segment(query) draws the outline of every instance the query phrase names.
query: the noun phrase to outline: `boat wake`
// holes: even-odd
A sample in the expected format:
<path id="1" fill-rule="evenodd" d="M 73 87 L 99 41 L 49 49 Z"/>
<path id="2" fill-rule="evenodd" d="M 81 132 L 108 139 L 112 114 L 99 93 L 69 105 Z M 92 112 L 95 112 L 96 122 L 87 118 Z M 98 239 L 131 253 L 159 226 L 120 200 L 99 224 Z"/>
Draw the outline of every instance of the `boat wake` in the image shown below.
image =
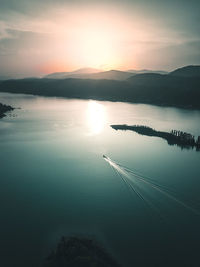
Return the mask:
<path id="1" fill-rule="evenodd" d="M 129 191 L 136 195 L 145 205 L 155 212 L 162 218 L 162 216 L 159 210 L 156 206 L 154 202 L 145 195 L 144 188 L 144 184 L 148 189 L 150 188 L 162 195 L 175 202 L 191 212 L 199 216 L 200 215 L 200 211 L 189 204 L 184 200 L 180 197 L 177 197 L 177 193 L 175 191 L 168 187 L 164 185 L 159 184 L 157 181 L 150 178 L 128 168 L 112 160 L 108 157 L 104 155 L 103 156 L 104 160 L 109 163 L 109 164 L 115 173 L 123 182 Z M 199 204 L 195 203 L 193 203 L 197 205 Z"/>

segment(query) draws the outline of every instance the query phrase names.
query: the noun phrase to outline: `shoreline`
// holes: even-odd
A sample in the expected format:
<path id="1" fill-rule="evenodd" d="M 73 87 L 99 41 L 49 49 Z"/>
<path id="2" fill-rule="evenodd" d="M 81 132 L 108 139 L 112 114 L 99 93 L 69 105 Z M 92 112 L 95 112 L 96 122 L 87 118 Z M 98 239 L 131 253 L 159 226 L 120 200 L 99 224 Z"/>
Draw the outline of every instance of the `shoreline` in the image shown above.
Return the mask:
<path id="1" fill-rule="evenodd" d="M 138 79 L 133 81 L 129 80 L 123 81 L 110 80 L 74 79 L 70 78 L 61 80 L 55 79 L 27 79 L 0 81 L 0 92 L 27 94 L 29 95 L 53 97 L 60 97 L 73 99 L 90 99 L 102 101 L 121 102 L 128 103 L 157 105 L 155 106 L 181 108 L 191 110 L 200 110 L 200 103 L 198 100 L 200 97 L 200 89 L 199 91 L 200 81 L 198 78 L 192 78 L 168 77 L 166 81 L 164 77 L 161 82 L 156 79 L 150 80 L 147 74 L 139 83 Z"/>
<path id="2" fill-rule="evenodd" d="M 67 96 L 53 95 L 41 94 L 43 93 L 38 94 L 31 92 L 32 93 L 26 92 L 17 92 L 9 91 L 5 90 L 5 91 L 0 90 L 0 93 L 17 94 L 28 95 L 32 96 L 45 97 L 53 98 L 53 97 L 57 98 L 66 99 L 88 100 L 100 101 L 117 102 L 131 104 L 146 105 L 150 105 L 158 107 L 169 108 L 174 108 L 195 111 L 200 111 L 200 107 L 193 106 L 189 105 L 182 105 L 162 103 L 157 103 L 149 101 L 150 102 L 140 101 L 133 101 L 129 100 L 108 98 L 100 97 L 88 97 L 80 96 L 82 97 L 76 96 Z M 13 110 L 15 109 L 14 107 Z"/>

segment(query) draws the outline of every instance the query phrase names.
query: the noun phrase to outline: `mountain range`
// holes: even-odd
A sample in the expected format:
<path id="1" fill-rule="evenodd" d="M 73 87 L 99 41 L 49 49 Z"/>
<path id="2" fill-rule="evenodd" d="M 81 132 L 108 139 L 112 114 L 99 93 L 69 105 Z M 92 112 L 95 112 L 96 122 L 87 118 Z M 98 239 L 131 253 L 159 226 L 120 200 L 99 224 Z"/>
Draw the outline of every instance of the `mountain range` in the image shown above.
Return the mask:
<path id="1" fill-rule="evenodd" d="M 0 81 L 0 92 L 22 93 L 27 94 L 73 98 L 90 99 L 114 101 L 119 101 L 137 103 L 141 103 L 188 108 L 200 109 L 200 66 L 185 66 L 185 67 L 177 69 L 167 74 L 153 73 L 132 74 L 125 79 L 126 72 L 115 71 L 88 73 L 88 75 L 99 75 L 99 77 L 107 77 L 109 78 L 96 79 L 64 78 L 60 79 L 44 78 L 40 79 L 36 78 Z M 110 78 L 116 75 L 118 76 L 114 79 Z M 80 76 L 82 73 L 78 73 Z"/>
<path id="2" fill-rule="evenodd" d="M 68 78 L 87 79 L 100 79 L 119 80 L 125 80 L 134 75 L 146 73 L 152 73 L 167 74 L 167 72 L 165 71 L 142 70 L 134 70 L 122 71 L 116 70 L 102 71 L 97 69 L 87 68 L 83 68 L 72 72 L 57 72 L 46 75 L 44 78 L 53 79 L 64 79 Z"/>

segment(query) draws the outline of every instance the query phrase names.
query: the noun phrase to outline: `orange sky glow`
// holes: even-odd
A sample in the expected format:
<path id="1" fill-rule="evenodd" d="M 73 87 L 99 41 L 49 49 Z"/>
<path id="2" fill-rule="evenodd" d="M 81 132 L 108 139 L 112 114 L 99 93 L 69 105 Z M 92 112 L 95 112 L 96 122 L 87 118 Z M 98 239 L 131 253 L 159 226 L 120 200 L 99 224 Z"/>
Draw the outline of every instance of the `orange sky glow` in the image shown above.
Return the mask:
<path id="1" fill-rule="evenodd" d="M 83 67 L 90 67 L 103 70 L 118 69 L 138 68 L 138 56 L 142 55 L 149 47 L 144 47 L 145 42 L 150 39 L 154 40 L 155 29 L 152 33 L 151 24 L 148 27 L 144 26 L 144 22 L 136 17 L 134 20 L 122 14 L 107 12 L 100 10 L 88 10 L 76 11 L 69 14 L 67 11 L 59 11 L 61 12 L 60 16 L 54 14 L 53 24 L 51 20 L 49 27 L 47 20 L 43 25 L 44 29 L 51 29 L 49 33 L 54 42 L 48 44 L 46 53 L 52 53 L 50 58 L 38 66 L 39 70 L 46 73 L 68 71 Z M 149 48 L 154 44 L 152 43 Z"/>

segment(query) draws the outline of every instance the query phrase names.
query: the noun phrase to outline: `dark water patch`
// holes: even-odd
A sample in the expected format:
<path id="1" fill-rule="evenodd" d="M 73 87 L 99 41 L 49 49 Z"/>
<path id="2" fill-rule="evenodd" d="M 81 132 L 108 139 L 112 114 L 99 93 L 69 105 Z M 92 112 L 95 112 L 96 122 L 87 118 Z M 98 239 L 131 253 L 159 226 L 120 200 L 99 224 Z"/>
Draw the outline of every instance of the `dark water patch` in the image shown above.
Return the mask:
<path id="1" fill-rule="evenodd" d="M 106 252 L 105 249 L 98 244 L 94 240 L 85 238 L 76 237 L 72 236 L 73 237 L 62 237 L 55 250 L 51 252 L 51 254 L 45 259 L 44 267 L 63 267 L 67 266 L 74 267 L 80 266 L 85 267 L 93 266 L 100 267 L 117 267 L 121 266 L 111 257 L 111 255 Z"/>

